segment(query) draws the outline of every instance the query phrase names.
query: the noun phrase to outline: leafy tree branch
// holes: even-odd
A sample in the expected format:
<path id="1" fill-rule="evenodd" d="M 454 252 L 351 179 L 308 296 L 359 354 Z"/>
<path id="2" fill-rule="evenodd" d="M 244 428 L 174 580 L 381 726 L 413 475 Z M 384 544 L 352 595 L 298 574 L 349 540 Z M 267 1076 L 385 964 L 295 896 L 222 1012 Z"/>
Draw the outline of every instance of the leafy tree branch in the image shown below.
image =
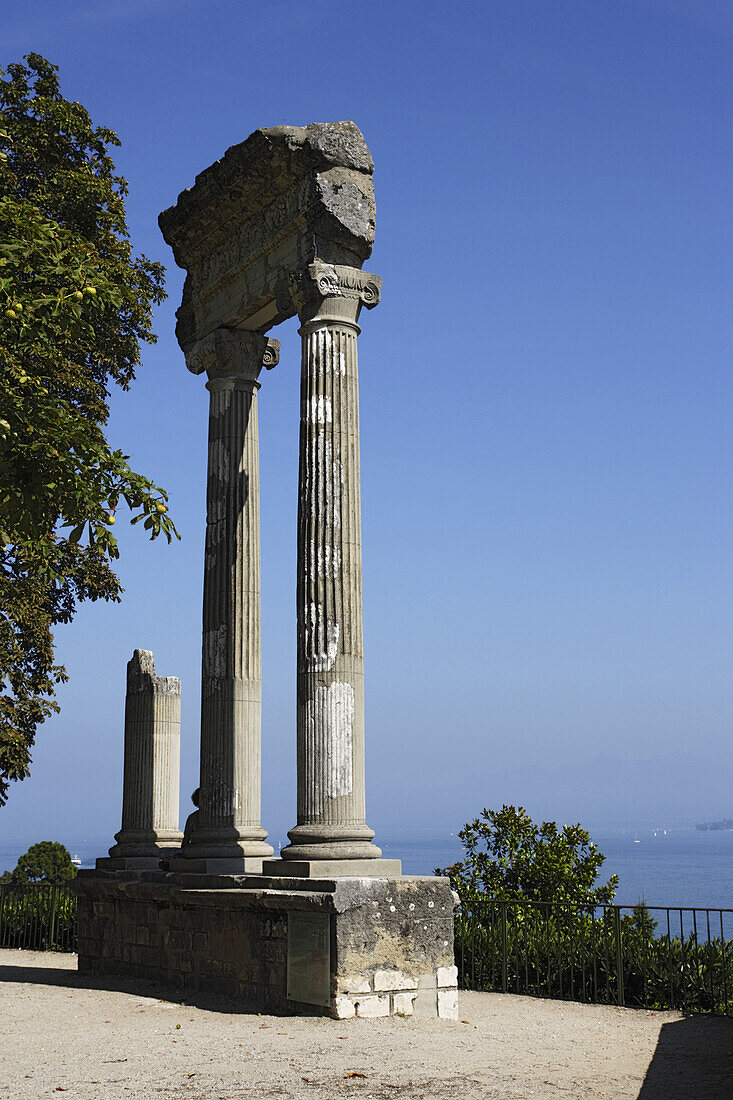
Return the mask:
<path id="1" fill-rule="evenodd" d="M 36 727 L 57 707 L 53 687 L 67 678 L 64 668 L 54 662 L 53 626 L 72 621 L 78 601 L 119 600 L 122 589 L 110 564 L 120 555 L 112 528 L 122 505 L 153 539 L 178 537 L 163 489 L 129 466 L 129 457 L 106 439 L 110 384 L 128 389 L 140 362 L 140 342 L 153 343 L 152 310 L 164 298 L 162 265 L 133 254 L 125 219 L 126 180 L 116 174 L 109 148 L 120 144 L 112 130 L 93 126 L 85 108 L 61 96 L 56 68 L 36 53 L 0 72 L 0 521 L 0 806 L 7 800 L 9 782 L 28 776 Z"/>

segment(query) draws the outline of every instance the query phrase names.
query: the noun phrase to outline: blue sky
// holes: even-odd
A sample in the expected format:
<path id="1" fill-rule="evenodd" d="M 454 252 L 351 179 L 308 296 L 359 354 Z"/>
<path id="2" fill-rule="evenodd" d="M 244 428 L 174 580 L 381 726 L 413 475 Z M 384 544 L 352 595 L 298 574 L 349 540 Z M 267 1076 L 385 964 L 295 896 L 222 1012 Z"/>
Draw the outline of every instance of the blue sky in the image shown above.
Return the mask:
<path id="1" fill-rule="evenodd" d="M 63 711 L 39 732 L 32 779 L 15 786 L 0 819 L 2 840 L 110 838 L 119 825 L 125 663 L 136 646 L 154 649 L 159 672 L 183 677 L 183 798 L 196 785 L 207 397 L 202 380 L 188 374 L 172 331 L 183 279 L 157 229 L 157 214 L 212 161 L 259 126 L 353 119 L 365 134 L 376 163 L 377 239 L 368 268 L 384 277 L 382 305 L 364 317 L 360 341 L 369 823 L 380 833 L 455 828 L 485 806 L 520 800 L 538 817 L 582 820 L 595 828 L 635 822 L 676 823 L 733 813 L 733 702 L 730 311 L 730 6 L 710 0 L 506 0 L 478 3 L 176 0 L 58 3 L 29 1 L 2 16 L 2 63 L 35 49 L 60 66 L 62 90 L 123 139 L 116 164 L 131 183 L 127 217 L 136 249 L 167 264 L 169 299 L 157 314 L 158 345 L 145 351 L 134 390 L 114 396 L 109 436 L 131 454 L 135 465 L 167 487 L 183 541 L 172 548 L 150 544 L 119 520 L 124 604 L 87 607 L 56 637 L 72 681 L 59 693 Z M 260 390 L 263 569 L 263 823 L 279 841 L 295 817 L 294 618 L 299 342 L 293 321 L 278 328 L 282 359 Z"/>

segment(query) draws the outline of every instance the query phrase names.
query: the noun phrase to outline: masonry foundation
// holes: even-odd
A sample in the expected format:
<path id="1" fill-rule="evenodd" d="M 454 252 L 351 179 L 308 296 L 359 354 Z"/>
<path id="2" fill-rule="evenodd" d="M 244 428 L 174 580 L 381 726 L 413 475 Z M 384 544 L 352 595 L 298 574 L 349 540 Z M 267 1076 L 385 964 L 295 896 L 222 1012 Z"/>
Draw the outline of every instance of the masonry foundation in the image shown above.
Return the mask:
<path id="1" fill-rule="evenodd" d="M 400 1016 L 457 1018 L 456 968 L 453 964 L 453 894 L 446 879 L 414 877 L 306 880 L 251 877 L 110 873 L 79 877 L 79 971 L 96 975 L 122 975 L 155 980 L 194 992 L 221 995 L 247 1009 L 328 1015 L 336 1018 Z"/>

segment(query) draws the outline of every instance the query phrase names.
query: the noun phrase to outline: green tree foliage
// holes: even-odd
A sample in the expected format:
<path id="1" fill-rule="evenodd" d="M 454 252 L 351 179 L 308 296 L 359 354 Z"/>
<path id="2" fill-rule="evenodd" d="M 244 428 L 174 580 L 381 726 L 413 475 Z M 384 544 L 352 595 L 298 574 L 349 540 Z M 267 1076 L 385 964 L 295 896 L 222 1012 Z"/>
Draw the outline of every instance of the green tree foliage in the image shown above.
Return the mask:
<path id="1" fill-rule="evenodd" d="M 162 266 L 132 252 L 125 219 L 126 180 L 117 175 L 108 149 L 121 143 L 111 130 L 94 127 L 85 108 L 61 96 L 56 67 L 35 53 L 0 74 L 0 806 L 7 800 L 9 782 L 27 777 L 36 727 L 57 708 L 53 686 L 67 678 L 64 668 L 55 662 L 52 628 L 72 620 L 79 600 L 120 600 L 121 586 L 110 564 L 119 554 L 111 528 L 122 501 L 153 538 L 163 533 L 169 541 L 177 532 L 167 512 L 167 493 L 129 467 L 128 456 L 110 446 L 105 435 L 110 385 L 128 389 L 140 359 L 140 341 L 153 342 L 152 307 L 164 298 Z"/>
<path id="2" fill-rule="evenodd" d="M 697 931 L 688 913 L 688 927 L 666 930 L 665 913 L 658 922 L 642 901 L 629 913 L 611 906 L 590 911 L 587 905 L 558 905 L 521 901 L 485 901 L 460 908 L 455 921 L 455 952 L 460 987 L 491 992 L 508 992 L 552 998 L 704 1012 L 730 1013 L 733 1008 L 733 941 L 714 935 L 716 925 L 704 911 L 698 911 Z"/>
<path id="3" fill-rule="evenodd" d="M 458 834 L 465 850 L 465 859 L 446 869 L 436 869 L 436 874 L 447 875 L 466 906 L 481 900 L 548 902 L 597 905 L 612 903 L 619 879 L 614 874 L 604 885 L 595 884 L 605 857 L 590 840 L 589 833 L 578 824 L 560 827 L 554 822 L 535 823 L 522 807 L 504 805 L 499 811 L 483 809 L 479 818 L 466 824 Z"/>
<path id="4" fill-rule="evenodd" d="M 65 884 L 77 876 L 77 869 L 72 862 L 70 854 L 65 846 L 57 842 L 45 841 L 31 846 L 27 852 L 18 859 L 15 869 L 11 873 L 9 881 L 20 884 L 43 882 L 58 885 Z"/>

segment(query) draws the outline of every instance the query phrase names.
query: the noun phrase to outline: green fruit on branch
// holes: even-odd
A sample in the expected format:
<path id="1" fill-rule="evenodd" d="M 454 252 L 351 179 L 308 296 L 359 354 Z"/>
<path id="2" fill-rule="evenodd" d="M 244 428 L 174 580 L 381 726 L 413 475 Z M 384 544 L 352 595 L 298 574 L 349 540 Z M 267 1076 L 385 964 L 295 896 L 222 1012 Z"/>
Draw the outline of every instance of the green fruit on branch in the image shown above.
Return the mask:
<path id="1" fill-rule="evenodd" d="M 30 774 L 33 740 L 42 721 L 58 708 L 54 691 L 67 675 L 54 656 L 56 624 L 71 622 L 82 601 L 119 600 L 122 589 L 115 568 L 118 552 L 112 527 L 118 502 L 124 501 L 137 521 L 145 501 L 151 537 L 177 538 L 170 517 L 157 515 L 154 503 L 166 497 L 163 490 L 130 466 L 129 459 L 106 438 L 110 392 L 117 384 L 125 391 L 133 382 L 142 344 L 153 342 L 152 309 L 164 298 L 162 266 L 134 253 L 125 217 L 126 182 L 117 173 L 111 155 L 119 140 L 110 129 L 93 125 L 85 108 L 63 97 L 55 67 L 38 54 L 31 52 L 23 61 L 3 66 L 0 82 L 0 135 L 7 130 L 7 168 L 0 164 L 0 223 L 5 231 L 0 246 L 0 361 L 7 389 L 0 413 L 12 427 L 0 424 L 0 521 L 4 569 L 0 571 L 0 673 L 14 688 L 0 699 L 0 808 L 8 798 L 9 784 Z"/>

